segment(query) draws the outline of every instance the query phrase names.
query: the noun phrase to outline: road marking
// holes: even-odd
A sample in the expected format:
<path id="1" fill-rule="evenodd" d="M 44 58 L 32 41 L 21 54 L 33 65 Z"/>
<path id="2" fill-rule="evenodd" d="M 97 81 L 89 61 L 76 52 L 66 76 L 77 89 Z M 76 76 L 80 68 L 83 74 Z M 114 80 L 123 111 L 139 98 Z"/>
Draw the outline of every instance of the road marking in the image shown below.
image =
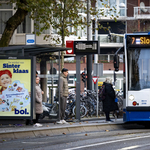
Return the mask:
<path id="1" fill-rule="evenodd" d="M 137 139 L 146 138 L 150 137 L 150 135 L 146 136 L 140 137 L 136 137 L 130 138 L 118 140 L 105 142 L 93 144 L 81 146 L 72 148 L 64 149 L 62 150 L 72 150 L 79 149 L 83 148 L 96 146 L 101 145 L 113 143 L 118 142 L 126 141 L 133 140 Z"/>
<path id="2" fill-rule="evenodd" d="M 143 145 L 139 145 L 127 147 L 120 149 L 117 150 L 126 150 L 133 149 L 141 147 L 150 146 L 150 144 L 145 144 Z"/>
<path id="3" fill-rule="evenodd" d="M 21 142 L 24 144 L 28 143 L 29 144 L 35 144 L 36 143 L 37 145 L 37 142 Z M 38 144 L 45 144 L 50 142 L 38 142 Z"/>
<path id="4" fill-rule="evenodd" d="M 139 147 L 141 146 L 137 145 L 136 146 L 124 147 L 126 148 L 118 149 L 119 150 L 127 150 L 134 149 Z"/>

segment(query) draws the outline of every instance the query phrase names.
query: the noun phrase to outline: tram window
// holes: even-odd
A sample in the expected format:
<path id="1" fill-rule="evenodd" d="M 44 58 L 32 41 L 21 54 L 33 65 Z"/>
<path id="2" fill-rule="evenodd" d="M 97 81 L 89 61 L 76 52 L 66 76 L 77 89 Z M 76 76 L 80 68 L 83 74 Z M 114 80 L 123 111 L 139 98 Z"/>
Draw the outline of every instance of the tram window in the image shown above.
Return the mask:
<path id="1" fill-rule="evenodd" d="M 69 80 L 68 83 L 69 84 L 73 84 L 73 80 Z"/>
<path id="2" fill-rule="evenodd" d="M 75 75 L 69 75 L 69 79 L 70 78 L 74 79 Z"/>
<path id="3" fill-rule="evenodd" d="M 129 90 L 140 90 L 148 88 L 150 88 L 150 60 L 149 55 L 150 57 L 150 51 L 147 49 L 132 49 L 128 50 L 128 86 Z"/>

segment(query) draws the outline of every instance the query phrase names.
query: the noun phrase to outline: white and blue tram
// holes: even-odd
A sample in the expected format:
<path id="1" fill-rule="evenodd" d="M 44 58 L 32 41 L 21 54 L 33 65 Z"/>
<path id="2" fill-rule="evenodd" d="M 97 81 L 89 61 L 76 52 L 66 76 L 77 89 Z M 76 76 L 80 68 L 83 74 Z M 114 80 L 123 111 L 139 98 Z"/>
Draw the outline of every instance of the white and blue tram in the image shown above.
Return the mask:
<path id="1" fill-rule="evenodd" d="M 125 34 L 124 37 L 124 67 L 123 71 L 124 81 L 124 88 L 123 117 L 123 121 L 126 122 L 135 122 L 149 124 L 150 120 L 150 33 L 135 33 L 131 34 Z M 118 60 L 117 60 L 118 56 L 116 55 L 117 57 L 114 57 L 114 62 L 117 64 L 113 64 L 117 72 L 117 70 L 119 66 Z"/>

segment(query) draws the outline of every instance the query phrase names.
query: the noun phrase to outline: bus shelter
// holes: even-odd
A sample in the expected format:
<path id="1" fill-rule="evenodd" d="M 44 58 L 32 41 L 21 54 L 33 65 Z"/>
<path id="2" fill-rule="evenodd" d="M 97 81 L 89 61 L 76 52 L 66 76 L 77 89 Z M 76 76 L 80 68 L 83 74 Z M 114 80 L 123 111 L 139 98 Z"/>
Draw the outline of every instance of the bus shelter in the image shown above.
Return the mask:
<path id="1" fill-rule="evenodd" d="M 10 79 L 6 89 L 4 90 L 3 91 L 2 84 L 0 84 L 0 120 L 3 121 L 9 120 L 10 121 L 18 120 L 33 119 L 35 118 L 35 88 L 36 66 L 36 62 L 37 60 L 41 61 L 41 69 L 40 67 L 41 74 L 46 74 L 46 65 L 45 67 L 46 61 L 47 61 L 53 56 L 55 56 L 58 60 L 58 67 L 59 67 L 58 71 L 59 73 L 58 78 L 60 78 L 60 58 L 61 60 L 60 52 L 63 51 L 68 50 L 71 48 L 59 47 L 55 47 L 48 45 L 15 45 L 17 46 L 1 47 L 0 48 L 0 74 L 8 74 Z M 41 79 L 42 80 L 40 84 L 42 89 L 42 90 L 46 91 L 47 82 L 46 77 Z M 54 118 L 57 120 L 59 119 L 59 113 L 56 114 L 58 115 Z M 46 92 L 43 96 L 44 100 L 46 96 Z M 59 109 L 59 104 L 57 107 L 58 111 Z"/>

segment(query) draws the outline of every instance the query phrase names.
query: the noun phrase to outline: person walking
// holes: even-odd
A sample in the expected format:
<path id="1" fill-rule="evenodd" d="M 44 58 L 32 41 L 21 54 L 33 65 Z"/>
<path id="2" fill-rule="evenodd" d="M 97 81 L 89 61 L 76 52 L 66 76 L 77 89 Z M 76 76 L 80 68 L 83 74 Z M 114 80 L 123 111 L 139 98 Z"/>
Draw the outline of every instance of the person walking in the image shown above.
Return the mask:
<path id="1" fill-rule="evenodd" d="M 105 97 L 102 102 L 103 102 L 103 112 L 105 112 L 106 118 L 106 122 L 114 122 L 110 119 L 110 115 L 109 117 L 111 111 L 113 111 L 118 110 L 118 106 L 116 102 L 115 101 L 116 95 L 115 97 L 115 92 L 112 86 L 112 79 L 110 78 L 106 78 L 106 79 L 103 84 L 103 85 L 105 89 L 105 95 L 104 95 Z"/>
<path id="2" fill-rule="evenodd" d="M 35 101 L 35 108 L 36 118 L 37 119 L 33 120 L 34 126 L 35 126 L 39 127 L 43 125 L 41 124 L 39 124 L 38 121 L 40 116 L 43 112 L 42 101 L 42 91 L 39 85 L 40 78 L 37 76 L 36 77 L 36 84 L 35 88 L 36 92 Z"/>
<path id="3" fill-rule="evenodd" d="M 68 124 L 64 119 L 65 116 L 66 102 L 68 95 L 68 83 L 67 79 L 68 73 L 68 69 L 64 68 L 63 67 L 62 72 L 60 78 L 60 83 L 59 81 L 60 85 L 57 87 L 60 87 L 60 121 L 57 121 L 58 124 Z M 57 93 L 59 90 L 58 88 Z M 58 97 L 58 92 L 57 95 Z"/>

